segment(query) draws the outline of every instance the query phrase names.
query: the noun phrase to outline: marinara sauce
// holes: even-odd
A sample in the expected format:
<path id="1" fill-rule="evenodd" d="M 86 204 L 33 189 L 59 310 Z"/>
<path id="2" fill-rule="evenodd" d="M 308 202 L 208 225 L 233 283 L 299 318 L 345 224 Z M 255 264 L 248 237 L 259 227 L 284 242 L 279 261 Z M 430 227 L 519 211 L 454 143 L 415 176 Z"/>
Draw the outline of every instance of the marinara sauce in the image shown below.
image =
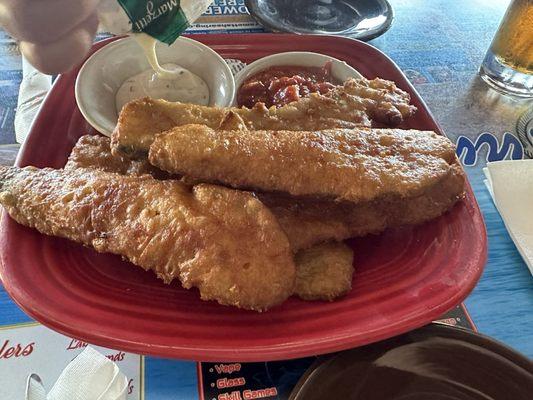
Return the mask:
<path id="1" fill-rule="evenodd" d="M 325 94 L 334 87 L 338 83 L 331 74 L 332 63 L 328 62 L 322 67 L 284 66 L 277 66 L 268 68 L 253 75 L 246 80 L 239 89 L 237 95 L 237 105 L 252 108 L 256 103 L 261 102 L 265 104 L 268 108 L 272 106 L 280 107 L 315 92 Z"/>

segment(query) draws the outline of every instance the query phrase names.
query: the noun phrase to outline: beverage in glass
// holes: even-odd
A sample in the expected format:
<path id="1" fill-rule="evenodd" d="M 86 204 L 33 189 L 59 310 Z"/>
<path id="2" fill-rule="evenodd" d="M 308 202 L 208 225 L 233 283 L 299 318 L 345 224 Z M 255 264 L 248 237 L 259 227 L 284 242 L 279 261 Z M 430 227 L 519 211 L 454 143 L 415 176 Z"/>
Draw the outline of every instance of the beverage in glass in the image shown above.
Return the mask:
<path id="1" fill-rule="evenodd" d="M 480 68 L 480 75 L 483 80 L 493 87 L 503 92 L 526 97 L 533 97 L 533 0 L 512 0 L 488 51 Z"/>

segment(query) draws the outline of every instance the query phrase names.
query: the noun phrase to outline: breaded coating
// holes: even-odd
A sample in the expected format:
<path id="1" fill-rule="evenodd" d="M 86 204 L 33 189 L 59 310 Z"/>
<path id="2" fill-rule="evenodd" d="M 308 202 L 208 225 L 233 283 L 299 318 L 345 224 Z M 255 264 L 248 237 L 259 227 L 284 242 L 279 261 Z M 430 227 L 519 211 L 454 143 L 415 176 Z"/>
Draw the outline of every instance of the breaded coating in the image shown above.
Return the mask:
<path id="1" fill-rule="evenodd" d="M 358 102 L 362 103 L 364 111 L 369 117 L 371 121 L 375 121 L 390 126 L 397 126 L 416 112 L 416 107 L 410 104 L 410 95 L 406 92 L 398 88 L 394 82 L 379 78 L 369 80 L 365 78 L 359 79 L 349 79 L 341 86 L 325 95 L 340 104 L 335 111 L 335 118 L 344 119 L 343 114 L 351 112 L 353 108 L 358 108 Z"/>
<path id="2" fill-rule="evenodd" d="M 390 129 L 341 129 L 308 132 L 302 131 L 229 131 L 215 130 L 202 125 L 187 125 L 178 127 L 158 135 L 150 147 L 149 160 L 151 164 L 165 171 L 190 177 L 198 181 L 222 184 L 241 189 L 284 193 L 297 197 L 322 199 L 338 202 L 360 203 L 392 196 L 400 198 L 418 196 L 427 188 L 445 177 L 456 160 L 454 144 L 446 138 L 430 131 Z"/>
<path id="3" fill-rule="evenodd" d="M 348 238 L 380 233 L 387 228 L 397 227 L 405 225 L 417 225 L 442 215 L 464 196 L 465 177 L 461 167 L 456 163 L 450 167 L 449 174 L 425 189 L 423 194 L 413 197 L 402 198 L 394 197 L 383 198 L 370 202 L 364 202 L 356 205 L 349 203 L 337 203 L 316 200 L 298 201 L 291 197 L 273 193 L 255 193 L 258 197 L 275 215 L 288 238 L 293 251 L 307 248 L 331 240 L 341 241 Z M 97 138 L 100 152 L 90 148 L 89 140 L 80 139 L 73 150 L 67 165 L 72 165 L 71 161 L 74 154 L 83 153 L 94 155 L 77 157 L 78 167 L 103 169 L 113 172 L 130 171 L 135 170 L 127 164 L 135 164 L 139 161 L 126 159 L 119 170 L 109 169 L 117 163 L 107 161 L 116 156 L 110 155 L 109 138 L 101 136 Z M 156 175 L 165 174 L 160 170 Z"/>
<path id="4" fill-rule="evenodd" d="M 64 169 L 89 168 L 93 167 L 103 171 L 117 173 L 123 175 L 140 175 L 149 174 L 158 179 L 165 179 L 169 177 L 169 174 L 153 166 L 146 160 L 134 160 L 119 154 L 113 155 L 110 149 L 110 139 L 104 136 L 98 135 L 82 135 L 73 148 Z"/>
<path id="5" fill-rule="evenodd" d="M 340 241 L 349 238 L 381 233 L 386 229 L 410 225 L 418 225 L 434 219 L 442 215 L 450 209 L 459 201 L 464 198 L 465 182 L 465 176 L 460 164 L 453 164 L 446 175 L 425 189 L 423 193 L 416 196 L 406 197 L 391 196 L 357 204 L 345 203 L 336 203 L 325 201 L 299 201 L 272 193 L 257 193 L 258 198 L 273 212 L 289 239 L 293 249 L 304 249 L 318 243 L 330 240 Z"/>
<path id="6" fill-rule="evenodd" d="M 125 105 L 120 114 L 112 139 L 113 152 L 125 154 L 131 157 L 145 157 L 156 134 L 178 126 L 190 124 L 202 124 L 215 129 L 234 129 L 232 124 L 227 124 L 228 112 L 233 113 L 241 118 L 246 127 L 253 130 L 293 130 L 310 131 L 334 128 L 352 128 L 360 126 L 371 126 L 373 120 L 391 126 L 396 126 L 415 113 L 416 108 L 409 104 L 410 98 L 409 94 L 397 88 L 393 82 L 380 79 L 368 80 L 363 78 L 348 80 L 342 85 L 323 95 L 315 93 L 280 108 L 272 107 L 268 109 L 260 102 L 251 109 L 243 108 L 219 108 L 170 102 L 146 98 L 133 101 Z"/>
<path id="7" fill-rule="evenodd" d="M 241 116 L 235 112 L 230 110 L 226 114 L 217 129 L 224 130 L 238 130 L 245 131 L 249 130 Z"/>
<path id="8" fill-rule="evenodd" d="M 350 289 L 353 271 L 352 263 L 353 251 L 342 242 L 331 242 L 312 246 L 308 249 L 300 250 L 295 256 L 296 277 L 295 294 L 305 300 L 332 300 L 344 294 Z M 78 141 L 72 150 L 65 168 L 69 169 L 80 168 L 92 168 L 124 175 L 137 175 L 150 174 L 161 179 L 169 178 L 165 173 L 152 166 L 145 160 L 134 160 L 111 154 L 110 149 L 110 139 L 104 136 L 83 135 Z M 313 226 L 322 223 L 319 221 L 312 221 L 309 228 L 316 231 L 321 229 Z M 329 239 L 329 235 L 325 234 L 323 241 Z M 289 217 L 288 221 L 291 225 L 294 221 Z M 338 270 L 329 271 L 337 267 L 338 265 Z M 309 243 L 314 244 L 313 238 Z"/>
<path id="9" fill-rule="evenodd" d="M 297 268 L 296 282 L 294 294 L 305 300 L 324 300 L 331 301 L 348 293 L 351 289 L 354 270 L 353 263 L 353 253 L 352 249 L 343 243 L 331 242 L 315 246 L 309 249 L 299 251 L 295 257 L 295 261 Z"/>
<path id="10" fill-rule="evenodd" d="M 191 188 L 175 180 L 158 181 L 150 176 L 127 176 L 90 169 L 63 170 L 9 167 L 0 167 L 0 203 L 18 223 L 35 228 L 44 234 L 62 237 L 90 246 L 98 251 L 118 254 L 146 270 L 151 270 L 167 283 L 178 278 L 186 289 L 197 287 L 203 300 L 216 300 L 221 304 L 262 311 L 281 303 L 294 292 L 295 267 L 287 238 L 272 213 L 251 194 L 205 184 Z"/>
<path id="11" fill-rule="evenodd" d="M 312 246 L 316 241 L 311 238 L 309 249 L 301 250 L 295 255 L 296 279 L 295 294 L 305 300 L 332 300 L 346 293 L 351 287 L 353 269 L 352 265 L 353 253 L 351 249 L 342 242 L 331 242 Z M 165 174 L 145 161 L 133 160 L 112 155 L 110 151 L 110 139 L 104 136 L 95 136 L 85 135 L 80 138 L 72 151 L 65 168 L 93 168 L 125 175 L 141 175 L 147 173 L 160 177 Z M 320 232 L 321 221 L 316 220 L 309 223 L 306 228 Z M 296 216 L 282 219 L 290 224 L 298 223 Z M 320 236 L 323 240 L 328 240 L 333 233 Z M 287 225 L 285 229 L 292 233 L 292 228 Z M 283 206 L 282 210 L 286 210 L 288 206 Z M 274 198 L 269 201 L 275 203 Z"/>

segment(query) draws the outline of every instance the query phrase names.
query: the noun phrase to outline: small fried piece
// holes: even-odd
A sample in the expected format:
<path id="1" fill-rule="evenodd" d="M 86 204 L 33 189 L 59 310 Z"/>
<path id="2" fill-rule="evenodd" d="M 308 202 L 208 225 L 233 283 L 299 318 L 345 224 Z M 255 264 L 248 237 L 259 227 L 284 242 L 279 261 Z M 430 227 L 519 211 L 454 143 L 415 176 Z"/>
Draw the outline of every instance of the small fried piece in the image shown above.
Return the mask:
<path id="1" fill-rule="evenodd" d="M 356 203 L 370 201 L 387 196 L 408 197 L 416 196 L 448 174 L 452 164 L 456 163 L 455 146 L 450 140 L 431 131 L 388 129 L 340 129 L 321 131 L 233 131 L 214 130 L 202 125 L 187 125 L 178 127 L 158 135 L 150 147 L 149 160 L 151 164 L 167 172 L 187 176 L 198 181 L 222 184 L 239 189 L 286 193 L 290 196 Z"/>
<path id="2" fill-rule="evenodd" d="M 178 277 L 184 288 L 198 287 L 202 300 L 216 300 L 221 304 L 259 311 L 263 311 L 281 303 L 293 293 L 295 278 L 295 268 L 288 240 L 272 213 L 252 194 L 205 184 L 190 187 L 173 180 L 159 181 L 148 175 L 138 176 L 125 176 L 93 169 L 69 169 L 65 170 L 7 167 L 0 167 L 0 203 L 18 223 L 34 228 L 44 234 L 66 238 L 93 247 L 96 251 L 118 254 L 146 270 L 151 270 L 167 283 Z"/>
<path id="3" fill-rule="evenodd" d="M 395 127 L 415 113 L 416 108 L 410 104 L 410 95 L 401 90 L 392 82 L 377 78 L 373 80 L 361 79 L 349 79 L 342 85 L 336 87 L 324 95 L 314 93 L 297 101 L 279 108 L 272 107 L 268 109 L 260 102 L 251 109 L 245 108 L 220 108 L 170 102 L 148 98 L 138 99 L 126 104 L 121 111 L 116 128 L 112 136 L 113 153 L 120 153 L 136 158 L 145 157 L 156 134 L 178 126 L 190 124 L 201 124 L 216 129 L 235 129 L 233 124 L 228 124 L 228 128 L 224 122 L 228 117 L 228 113 L 232 113 L 240 117 L 247 128 L 253 130 L 282 130 L 311 131 L 335 128 L 352 128 L 364 126 L 370 127 L 373 121 Z"/>
<path id="4" fill-rule="evenodd" d="M 342 242 L 330 242 L 314 246 L 308 249 L 301 250 L 295 255 L 296 271 L 296 282 L 294 294 L 305 300 L 324 300 L 331 301 L 348 293 L 351 289 L 353 275 L 354 271 L 353 262 L 353 250 Z"/>
<path id="5" fill-rule="evenodd" d="M 135 175 L 137 176 L 147 174 L 151 175 L 158 179 L 166 179 L 170 175 L 153 166 L 146 160 L 133 160 L 119 154 L 113 155 L 110 150 L 110 139 L 101 135 L 82 135 L 72 150 L 64 169 L 88 168 L 93 167 L 103 171 L 117 173 L 123 175 Z"/>
<path id="6" fill-rule="evenodd" d="M 229 110 L 225 116 L 218 127 L 218 129 L 223 130 L 240 130 L 245 131 L 249 130 L 246 125 L 243 119 L 236 112 Z"/>

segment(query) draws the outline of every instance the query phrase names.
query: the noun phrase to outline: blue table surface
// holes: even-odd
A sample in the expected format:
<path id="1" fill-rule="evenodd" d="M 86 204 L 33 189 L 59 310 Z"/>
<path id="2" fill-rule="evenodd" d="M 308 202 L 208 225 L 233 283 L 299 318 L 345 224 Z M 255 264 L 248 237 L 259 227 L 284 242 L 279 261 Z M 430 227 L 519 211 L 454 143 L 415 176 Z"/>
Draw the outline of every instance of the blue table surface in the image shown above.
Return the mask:
<path id="1" fill-rule="evenodd" d="M 483 133 L 493 137 L 500 146 L 505 133 L 513 134 L 517 119 L 524 111 L 533 106 L 531 101 L 508 98 L 488 89 L 475 74 L 507 5 L 508 1 L 408 0 L 391 1 L 395 11 L 395 19 L 391 29 L 386 34 L 370 42 L 392 58 L 406 74 L 423 97 L 448 136 L 456 142 L 461 136 L 472 143 Z M 486 222 L 489 241 L 489 256 L 485 271 L 479 283 L 465 302 L 479 331 L 500 340 L 533 358 L 533 294 L 532 277 L 516 249 L 483 183 L 482 167 L 487 159 L 495 160 L 514 156 L 503 151 L 495 152 L 487 146 L 479 146 L 475 163 L 468 161 L 465 166 Z M 20 65 L 15 65 L 7 52 L 13 52 L 4 46 L 0 58 L 2 100 L 0 114 L 0 143 L 13 143 L 12 115 L 16 104 L 17 92 L 21 77 Z M 12 324 L 31 320 L 12 301 L 0 286 L 0 325 Z M 0 41 L 10 40 L 3 34 Z"/>

